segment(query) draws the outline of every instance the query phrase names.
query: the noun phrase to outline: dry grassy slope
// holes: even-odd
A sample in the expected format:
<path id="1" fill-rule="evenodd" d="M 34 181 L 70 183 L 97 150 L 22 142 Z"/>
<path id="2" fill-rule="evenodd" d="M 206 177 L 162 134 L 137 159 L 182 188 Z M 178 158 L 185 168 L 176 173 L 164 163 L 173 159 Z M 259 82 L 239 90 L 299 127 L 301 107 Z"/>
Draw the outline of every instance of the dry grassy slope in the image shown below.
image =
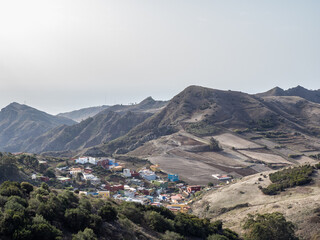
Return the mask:
<path id="1" fill-rule="evenodd" d="M 167 134 L 172 134 L 172 132 L 179 130 L 183 128 L 184 123 L 204 119 L 211 124 L 234 128 L 241 127 L 248 127 L 250 121 L 256 121 L 276 114 L 263 105 L 260 99 L 257 99 L 251 95 L 239 92 L 217 90 L 195 86 L 190 86 L 174 97 L 161 111 L 137 126 L 122 138 L 114 142 L 106 144 L 101 149 L 106 152 L 111 153 L 121 147 L 127 149 L 132 150 L 139 146 L 143 143 Z"/>
<path id="2" fill-rule="evenodd" d="M 318 131 L 317 124 L 319 118 L 320 105 L 305 100 L 298 97 L 267 97 L 263 99 L 255 96 L 240 92 L 215 90 L 198 86 L 190 86 L 174 97 L 162 110 L 133 129 L 124 137 L 102 147 L 101 150 L 110 153 L 122 148 L 130 151 L 140 146 L 144 143 L 157 138 L 185 128 L 190 123 L 205 120 L 207 124 L 229 129 L 255 127 L 254 121 L 256 124 L 261 120 L 272 119 L 276 126 L 275 129 L 284 129 L 301 132 L 309 134 L 313 134 Z"/>
<path id="3" fill-rule="evenodd" d="M 300 97 L 294 96 L 288 96 L 276 97 L 272 96 L 270 97 L 264 97 L 265 102 L 272 106 L 272 108 L 280 114 L 284 116 L 289 119 L 291 119 L 301 126 L 308 127 L 313 127 L 317 126 L 320 120 L 320 105 L 316 103 L 310 102 Z"/>
<path id="4" fill-rule="evenodd" d="M 256 174 L 251 176 L 245 177 L 235 183 L 223 187 L 217 190 L 212 190 L 204 194 L 201 199 L 193 203 L 192 207 L 193 213 L 199 216 L 211 218 L 213 220 L 222 219 L 225 226 L 243 234 L 241 226 L 247 214 L 264 213 L 277 211 L 283 213 L 287 219 L 291 221 L 297 225 L 297 234 L 303 239 L 309 239 L 313 236 L 320 233 L 319 224 L 320 226 L 320 218 L 317 220 L 314 219 L 314 210 L 320 207 L 320 178 L 318 173 L 313 184 L 306 186 L 302 186 L 287 190 L 279 195 L 273 196 L 264 195 L 258 188 L 259 185 L 266 186 L 270 183 L 269 178 L 265 178 L 259 174 Z M 222 208 L 231 208 L 240 204 L 249 204 L 249 206 L 235 209 L 219 215 Z M 260 177 L 264 181 L 258 181 Z M 267 171 L 265 174 L 271 173 Z"/>

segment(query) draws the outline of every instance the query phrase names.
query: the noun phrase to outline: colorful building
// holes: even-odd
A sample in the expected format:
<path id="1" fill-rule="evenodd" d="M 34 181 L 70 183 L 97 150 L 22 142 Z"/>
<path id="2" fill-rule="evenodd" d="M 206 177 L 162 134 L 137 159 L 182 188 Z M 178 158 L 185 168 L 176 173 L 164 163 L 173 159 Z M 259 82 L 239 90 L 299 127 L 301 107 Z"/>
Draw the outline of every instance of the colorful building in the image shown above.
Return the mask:
<path id="1" fill-rule="evenodd" d="M 189 186 L 187 187 L 187 191 L 190 193 L 194 193 L 198 191 L 201 191 L 201 186 L 199 185 L 192 185 L 194 186 Z"/>
<path id="2" fill-rule="evenodd" d="M 178 174 L 168 174 L 168 180 L 172 182 L 176 182 L 179 181 L 179 177 Z"/>

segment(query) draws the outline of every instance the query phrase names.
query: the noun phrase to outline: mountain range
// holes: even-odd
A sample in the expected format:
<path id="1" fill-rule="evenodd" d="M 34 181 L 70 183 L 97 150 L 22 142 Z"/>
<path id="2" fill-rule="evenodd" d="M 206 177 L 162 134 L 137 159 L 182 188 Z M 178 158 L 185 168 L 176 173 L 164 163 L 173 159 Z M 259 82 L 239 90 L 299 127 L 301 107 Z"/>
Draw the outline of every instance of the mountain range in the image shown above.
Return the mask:
<path id="1" fill-rule="evenodd" d="M 318 91 L 304 89 L 300 86 L 287 90 L 276 88 L 261 94 L 251 94 L 235 91 L 225 91 L 196 86 L 189 86 L 169 101 L 157 101 L 149 97 L 137 104 L 107 106 L 95 115 L 87 118 L 78 123 L 61 115 L 53 116 L 24 105 L 13 103 L 1 110 L 0 115 L 0 151 L 43 153 L 56 156 L 76 156 L 85 155 L 96 156 L 125 155 L 149 159 L 153 163 L 160 164 L 166 172 L 178 173 L 182 179 L 192 183 L 205 184 L 209 181 L 215 181 L 212 177 L 212 173 L 223 174 L 230 174 L 236 177 L 241 177 L 272 169 L 276 167 L 313 161 L 308 155 L 317 154 L 320 150 L 320 129 L 318 125 L 320 118 L 320 105 L 317 101 Z M 211 137 L 218 141 L 222 148 L 219 152 L 210 151 Z M 89 113 L 88 108 L 83 110 L 84 115 Z M 91 108 L 95 111 L 99 108 Z"/>

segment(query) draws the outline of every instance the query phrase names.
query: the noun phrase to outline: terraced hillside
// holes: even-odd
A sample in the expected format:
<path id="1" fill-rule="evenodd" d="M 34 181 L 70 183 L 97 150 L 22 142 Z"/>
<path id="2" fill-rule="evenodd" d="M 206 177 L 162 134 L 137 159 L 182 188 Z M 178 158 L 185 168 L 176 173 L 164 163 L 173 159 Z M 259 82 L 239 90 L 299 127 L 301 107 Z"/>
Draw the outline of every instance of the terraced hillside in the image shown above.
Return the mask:
<path id="1" fill-rule="evenodd" d="M 165 108 L 134 128 L 125 135 L 94 149 L 107 154 L 115 153 L 147 158 L 154 163 L 160 164 L 163 170 L 173 173 L 178 173 L 182 179 L 191 183 L 204 184 L 218 181 L 211 175 L 216 174 L 229 174 L 236 178 L 286 166 L 316 161 L 308 156 L 320 152 L 320 144 L 317 125 L 320 120 L 320 105 L 298 97 L 269 97 L 259 98 L 245 93 L 229 91 L 222 91 L 195 86 L 191 86 L 173 98 Z M 218 141 L 222 147 L 222 151 L 217 152 L 210 150 L 210 141 L 212 137 Z"/>

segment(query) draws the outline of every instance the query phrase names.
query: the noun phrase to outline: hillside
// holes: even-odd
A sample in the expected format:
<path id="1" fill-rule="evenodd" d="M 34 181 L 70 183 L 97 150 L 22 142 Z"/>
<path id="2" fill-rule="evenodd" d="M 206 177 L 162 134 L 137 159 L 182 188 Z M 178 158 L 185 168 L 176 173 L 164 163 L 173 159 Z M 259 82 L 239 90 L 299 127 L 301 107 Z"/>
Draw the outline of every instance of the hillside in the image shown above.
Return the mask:
<path id="1" fill-rule="evenodd" d="M 173 173 L 178 173 L 182 179 L 190 183 L 203 184 L 216 181 L 211 174 L 229 174 L 236 178 L 288 165 L 315 161 L 308 156 L 319 153 L 320 144 L 317 139 L 319 133 L 318 123 L 320 119 L 320 105 L 298 97 L 266 97 L 262 98 L 239 92 L 217 90 L 195 86 L 190 86 L 173 98 L 162 110 L 135 127 L 123 136 L 91 150 L 89 154 L 100 153 L 110 154 L 114 153 L 147 158 L 154 163 L 160 164 L 163 170 Z M 219 141 L 223 150 L 219 152 L 210 151 L 209 146 L 211 136 Z M 290 156 L 298 156 L 296 159 Z"/>
<path id="2" fill-rule="evenodd" d="M 301 86 L 299 86 L 285 90 L 282 89 L 278 87 L 276 87 L 266 92 L 257 94 L 255 95 L 259 97 L 274 96 L 297 96 L 305 99 L 312 102 L 319 103 L 320 103 L 320 90 L 309 90 Z"/>
<path id="3" fill-rule="evenodd" d="M 175 132 L 193 123 L 202 121 L 208 124 L 222 125 L 228 127 L 247 127 L 249 121 L 265 118 L 265 116 L 271 116 L 275 114 L 266 108 L 257 100 L 248 94 L 237 92 L 229 92 L 194 86 L 190 86 L 173 98 L 161 111 L 132 130 L 123 138 L 106 145 L 104 148 L 107 152 L 115 151 L 120 147 L 132 150 L 143 143 L 152 139 Z"/>
<path id="4" fill-rule="evenodd" d="M 126 239 L 141 240 L 148 239 L 157 240 L 174 239 L 179 240 L 186 239 L 207 239 L 208 236 L 212 235 L 228 240 L 239 240 L 238 235 L 228 229 L 224 229 L 220 221 L 212 223 L 206 219 L 202 219 L 186 214 L 175 214 L 163 207 L 137 204 L 132 202 L 116 201 L 109 198 L 96 198 L 79 194 L 68 190 L 63 191 L 50 188 L 47 184 L 42 183 L 40 187 L 36 187 L 26 182 L 19 183 L 7 181 L 0 185 L 0 197 L 1 201 L 0 216 L 0 239 L 37 239 L 56 240 L 60 239 L 73 240 L 81 239 L 102 240 L 115 240 Z"/>
<path id="5" fill-rule="evenodd" d="M 104 105 L 102 106 L 90 107 L 72 111 L 58 114 L 57 116 L 59 116 L 71 119 L 77 122 L 81 122 L 81 121 L 94 116 L 100 112 L 110 107 L 105 105 Z"/>
<path id="6" fill-rule="evenodd" d="M 0 115 L 0 150 L 2 151 L 15 152 L 22 151 L 27 143 L 32 139 L 56 127 L 63 125 L 73 125 L 75 122 L 72 120 L 62 117 L 53 116 L 26 105 L 22 105 L 18 103 L 12 103 L 1 110 Z"/>
<path id="7" fill-rule="evenodd" d="M 128 112 L 122 115 L 115 112 L 110 111 L 106 112 L 102 112 L 79 123 L 71 126 L 61 126 L 50 131 L 36 138 L 26 146 L 25 151 L 39 153 L 37 152 L 60 151 L 74 151 L 98 145 L 100 144 L 114 139 L 125 134 L 134 127 L 152 115 L 151 113 L 140 113 Z"/>
<path id="8" fill-rule="evenodd" d="M 203 217 L 207 217 L 213 220 L 222 219 L 226 226 L 239 233 L 243 233 L 242 224 L 248 214 L 279 212 L 283 213 L 287 219 L 293 222 L 297 227 L 296 232 L 301 239 L 319 239 L 314 236 L 319 236 L 319 228 L 320 218 L 319 220 L 320 180 L 319 173 L 314 173 L 313 182 L 309 185 L 288 189 L 278 195 L 273 196 L 265 195 L 257 188 L 261 186 L 265 187 L 271 183 L 267 175 L 272 172 L 266 172 L 262 174 L 258 174 L 246 177 L 231 184 L 208 192 L 203 195 L 196 201 L 192 205 L 193 214 Z"/>
<path id="9" fill-rule="evenodd" d="M 110 111 L 115 112 L 123 114 L 129 111 L 136 112 L 146 112 L 153 113 L 157 112 L 160 108 L 164 107 L 167 103 L 166 101 L 158 101 L 153 99 L 152 97 L 148 97 L 139 103 L 135 104 L 125 105 L 119 104 L 111 106 L 103 105 L 104 106 L 90 107 L 81 109 L 69 112 L 57 114 L 59 115 L 56 116 L 60 116 L 68 118 L 73 120 L 77 122 L 81 122 L 82 120 L 86 120 L 87 118 L 92 117 L 99 113 L 104 112 L 102 113 L 112 112 Z"/>

